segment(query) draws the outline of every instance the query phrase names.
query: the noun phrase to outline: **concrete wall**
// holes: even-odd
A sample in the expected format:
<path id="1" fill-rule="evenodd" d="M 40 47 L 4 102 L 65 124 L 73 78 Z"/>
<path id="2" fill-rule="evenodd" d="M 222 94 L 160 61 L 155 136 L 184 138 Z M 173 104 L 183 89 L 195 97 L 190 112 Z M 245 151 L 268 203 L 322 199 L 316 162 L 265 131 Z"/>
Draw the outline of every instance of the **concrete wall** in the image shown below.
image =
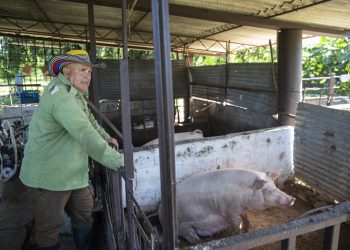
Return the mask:
<path id="1" fill-rule="evenodd" d="M 232 168 L 238 168 L 253 169 L 263 171 L 282 169 L 284 179 L 280 178 L 282 182 L 293 174 L 293 142 L 294 132 L 293 127 L 286 126 L 272 129 L 265 129 L 240 133 L 229 134 L 224 136 L 211 137 L 189 141 L 178 142 L 175 147 L 176 165 L 176 181 L 178 182 L 194 174 L 215 169 Z M 134 190 L 137 201 L 145 211 L 155 210 L 160 202 L 160 181 L 159 158 L 159 150 L 157 146 L 149 146 L 136 148 L 134 154 L 134 162 L 138 167 L 138 171 L 135 175 L 134 186 Z"/>

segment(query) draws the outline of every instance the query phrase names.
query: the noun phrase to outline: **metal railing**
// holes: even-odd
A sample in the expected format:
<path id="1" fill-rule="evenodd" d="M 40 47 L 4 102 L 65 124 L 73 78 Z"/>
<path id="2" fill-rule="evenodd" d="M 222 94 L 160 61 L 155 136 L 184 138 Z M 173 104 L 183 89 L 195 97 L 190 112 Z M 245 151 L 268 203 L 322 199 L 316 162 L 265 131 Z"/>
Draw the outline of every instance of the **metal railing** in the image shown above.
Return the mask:
<path id="1" fill-rule="evenodd" d="M 322 98 L 326 98 L 326 105 L 329 106 L 333 105 L 334 97 L 338 95 L 337 91 L 340 87 L 336 86 L 336 81 L 345 82 L 349 80 L 350 76 L 350 75 L 343 75 L 337 76 L 333 73 L 326 77 L 319 77 L 303 78 L 302 102 L 306 102 L 306 96 L 312 91 L 318 93 L 319 103 L 321 106 L 321 100 Z M 327 80 L 327 84 L 308 84 L 305 82 L 314 81 L 324 81 Z M 317 87 L 312 87 L 312 85 L 314 85 Z"/>
<path id="2" fill-rule="evenodd" d="M 200 244 L 193 246 L 182 248 L 188 250 L 195 250 L 204 249 L 208 250 L 213 249 L 218 249 L 222 250 L 227 249 L 249 249 L 255 247 L 263 246 L 275 242 L 281 242 L 281 250 L 291 250 L 296 249 L 297 236 L 324 229 L 323 246 L 323 250 L 334 250 L 338 249 L 340 227 L 342 223 L 350 221 L 350 201 L 348 201 L 328 208 L 328 211 L 319 214 L 302 217 L 291 221 L 287 223 L 247 233 L 237 235 Z"/>
<path id="3" fill-rule="evenodd" d="M 127 211 L 131 211 L 131 216 L 126 216 L 123 203 L 123 193 L 122 182 L 125 181 L 125 174 L 123 170 L 113 171 L 106 168 L 104 176 L 103 195 L 104 203 L 105 225 L 106 234 L 108 245 L 108 250 L 117 249 L 121 250 L 130 248 L 128 241 L 129 238 L 136 239 L 134 243 L 134 248 L 142 250 L 147 250 L 158 249 L 160 244 L 159 235 L 156 228 L 150 222 L 142 210 L 131 191 L 129 194 L 132 199 L 135 206 Z M 132 218 L 132 220 L 134 231 L 129 233 L 126 222 L 127 218 Z"/>

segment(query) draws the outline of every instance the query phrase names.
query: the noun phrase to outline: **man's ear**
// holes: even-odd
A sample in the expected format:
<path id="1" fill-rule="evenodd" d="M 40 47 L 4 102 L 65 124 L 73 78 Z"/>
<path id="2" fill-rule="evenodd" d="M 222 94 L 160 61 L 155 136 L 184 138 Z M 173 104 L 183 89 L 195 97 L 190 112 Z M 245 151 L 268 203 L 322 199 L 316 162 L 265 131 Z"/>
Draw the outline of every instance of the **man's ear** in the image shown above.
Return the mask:
<path id="1" fill-rule="evenodd" d="M 69 67 L 65 66 L 64 68 L 63 66 L 62 72 L 66 77 L 70 76 L 71 71 Z"/>

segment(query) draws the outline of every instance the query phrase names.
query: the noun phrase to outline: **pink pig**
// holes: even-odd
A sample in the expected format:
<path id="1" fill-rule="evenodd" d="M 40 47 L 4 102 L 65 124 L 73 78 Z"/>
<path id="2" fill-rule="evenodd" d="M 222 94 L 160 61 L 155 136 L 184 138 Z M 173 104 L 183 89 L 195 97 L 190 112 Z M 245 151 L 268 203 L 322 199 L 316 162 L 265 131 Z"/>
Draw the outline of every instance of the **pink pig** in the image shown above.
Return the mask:
<path id="1" fill-rule="evenodd" d="M 257 211 L 276 206 L 293 206 L 295 199 L 277 188 L 273 182 L 281 175 L 279 171 L 265 173 L 251 170 L 235 169 L 224 169 L 198 174 L 191 177 L 178 184 L 176 188 L 177 217 L 178 221 L 178 234 L 183 237 L 192 244 L 200 242 L 199 236 L 211 236 L 222 231 L 233 233 L 239 233 L 240 218 L 242 218 L 243 231 L 248 231 L 250 226 L 246 213 L 248 211 Z M 160 219 L 163 226 L 162 219 L 161 206 L 159 211 Z"/>

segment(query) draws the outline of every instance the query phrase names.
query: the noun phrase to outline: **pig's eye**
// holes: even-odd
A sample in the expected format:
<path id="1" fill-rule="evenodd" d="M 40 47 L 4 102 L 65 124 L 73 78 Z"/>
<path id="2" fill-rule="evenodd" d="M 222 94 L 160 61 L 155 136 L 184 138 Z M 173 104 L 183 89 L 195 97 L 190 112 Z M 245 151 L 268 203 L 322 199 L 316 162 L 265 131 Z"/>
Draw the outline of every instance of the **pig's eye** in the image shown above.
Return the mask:
<path id="1" fill-rule="evenodd" d="M 268 188 L 264 188 L 263 190 L 262 188 L 262 192 L 266 195 L 271 195 L 272 194 L 272 190 Z"/>

